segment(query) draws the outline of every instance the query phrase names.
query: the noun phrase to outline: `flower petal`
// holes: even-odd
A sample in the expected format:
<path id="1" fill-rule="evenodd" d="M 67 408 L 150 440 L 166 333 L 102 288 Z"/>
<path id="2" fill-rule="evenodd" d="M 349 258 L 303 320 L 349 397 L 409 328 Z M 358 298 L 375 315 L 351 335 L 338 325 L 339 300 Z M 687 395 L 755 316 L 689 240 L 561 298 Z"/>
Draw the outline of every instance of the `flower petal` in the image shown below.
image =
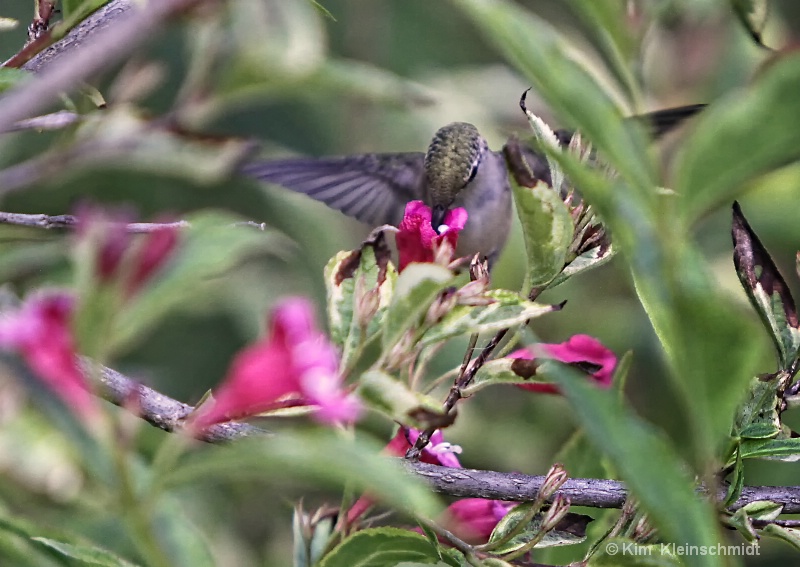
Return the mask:
<path id="1" fill-rule="evenodd" d="M 32 370 L 80 417 L 88 419 L 97 413 L 98 408 L 79 366 L 71 326 L 74 300 L 72 296 L 63 292 L 43 291 L 31 295 L 17 311 L 7 314 L 0 322 L 0 347 L 19 352 Z"/>

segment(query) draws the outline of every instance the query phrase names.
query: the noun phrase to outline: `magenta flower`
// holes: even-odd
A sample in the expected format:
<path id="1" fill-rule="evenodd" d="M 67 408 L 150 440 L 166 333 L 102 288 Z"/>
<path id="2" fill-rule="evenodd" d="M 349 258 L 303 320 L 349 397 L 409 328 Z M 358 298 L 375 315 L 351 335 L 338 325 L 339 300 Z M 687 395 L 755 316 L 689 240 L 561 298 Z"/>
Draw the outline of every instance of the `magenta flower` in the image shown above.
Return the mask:
<path id="1" fill-rule="evenodd" d="M 396 239 L 399 255 L 399 270 L 401 271 L 411 262 L 434 262 L 435 250 L 445 242 L 454 249 L 457 243 L 459 231 L 463 229 L 467 221 L 468 215 L 464 208 L 458 208 L 448 211 L 440 235 L 431 225 L 432 212 L 430 208 L 421 201 L 411 201 L 406 206 L 404 217 L 400 224 Z"/>
<path id="2" fill-rule="evenodd" d="M 78 238 L 82 241 L 94 241 L 95 271 L 100 282 L 109 283 L 123 279 L 122 284 L 126 294 L 131 295 L 137 292 L 169 259 L 178 243 L 178 227 L 167 223 L 153 231 L 134 239 L 127 227 L 132 215 L 121 209 L 107 211 L 98 207 L 83 205 L 78 212 Z"/>
<path id="3" fill-rule="evenodd" d="M 517 502 L 510 502 L 477 498 L 465 498 L 452 503 L 445 512 L 446 519 L 444 523 L 445 527 L 460 538 L 474 544 L 486 542 L 499 521 L 507 514 L 509 510 L 516 506 Z"/>
<path id="4" fill-rule="evenodd" d="M 461 447 L 445 442 L 441 430 L 437 430 L 432 435 L 429 444 L 422 450 L 419 460 L 425 463 L 454 468 L 462 468 L 456 454 L 461 452 Z M 398 431 L 382 451 L 386 454 L 397 457 L 404 457 L 406 453 L 416 442 L 420 434 L 419 430 L 412 428 L 401 426 Z M 348 511 L 347 518 L 349 523 L 353 523 L 360 517 L 374 504 L 374 500 L 368 495 L 362 495 Z"/>
<path id="5" fill-rule="evenodd" d="M 0 348 L 19 352 L 30 368 L 80 417 L 89 418 L 96 413 L 97 408 L 79 366 L 70 324 L 74 302 L 71 296 L 62 292 L 49 291 L 31 294 L 19 309 L 0 318 Z"/>
<path id="6" fill-rule="evenodd" d="M 618 359 L 614 353 L 593 337 L 586 335 L 575 335 L 565 342 L 558 344 L 549 344 L 543 343 L 536 346 L 546 354 L 542 358 L 550 358 L 565 363 L 575 365 L 588 373 L 599 386 L 607 388 L 611 386 L 613 374 Z M 518 384 L 520 388 L 535 392 L 556 394 L 560 392 L 557 386 L 552 384 L 532 383 L 534 384 Z M 530 348 L 523 348 L 511 353 L 507 357 L 515 359 L 533 360 L 537 357 Z"/>
<path id="7" fill-rule="evenodd" d="M 422 450 L 419 460 L 425 463 L 460 469 L 461 465 L 456 455 L 462 451 L 458 445 L 453 445 L 444 441 L 444 436 L 440 429 L 432 434 L 429 444 Z M 406 453 L 416 442 L 420 434 L 418 430 L 401 426 L 395 436 L 387 445 L 384 450 L 388 454 L 400 457 L 404 457 Z"/>
<path id="8" fill-rule="evenodd" d="M 315 325 L 312 304 L 303 298 L 292 298 L 283 301 L 272 313 L 269 336 L 240 352 L 234 360 L 224 381 L 214 394 L 214 401 L 202 406 L 192 421 L 193 427 L 201 429 L 218 422 L 247 417 L 277 408 L 281 401 L 290 397 L 299 398 L 303 403 L 318 406 L 314 416 L 324 423 L 350 422 L 356 419 L 361 409 L 357 399 L 344 391 L 338 369 L 338 357 L 334 347 Z"/>
<path id="9" fill-rule="evenodd" d="M 77 228 L 77 236 L 79 241 L 94 240 L 95 252 L 95 271 L 101 282 L 108 282 L 116 278 L 131 241 L 131 235 L 126 229 L 126 225 L 131 219 L 132 215 L 127 211 L 120 209 L 108 211 L 92 204 L 81 204 L 76 213 L 78 221 Z"/>
<path id="10" fill-rule="evenodd" d="M 134 293 L 142 287 L 169 259 L 176 248 L 179 240 L 178 228 L 173 225 L 161 227 L 145 235 L 134 259 L 133 271 L 128 288 L 129 293 Z"/>

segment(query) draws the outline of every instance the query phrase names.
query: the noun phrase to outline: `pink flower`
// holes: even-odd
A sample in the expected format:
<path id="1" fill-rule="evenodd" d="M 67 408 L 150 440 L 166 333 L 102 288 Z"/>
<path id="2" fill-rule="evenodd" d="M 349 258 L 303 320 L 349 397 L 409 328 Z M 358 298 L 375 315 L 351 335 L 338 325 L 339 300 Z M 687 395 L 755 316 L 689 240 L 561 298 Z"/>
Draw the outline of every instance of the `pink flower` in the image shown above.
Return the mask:
<path id="1" fill-rule="evenodd" d="M 168 225 L 147 233 L 143 238 L 134 260 L 134 268 L 128 288 L 129 293 L 134 293 L 142 287 L 168 260 L 177 246 L 179 238 L 178 229 L 175 225 Z"/>
<path id="2" fill-rule="evenodd" d="M 467 221 L 468 215 L 464 208 L 458 208 L 448 211 L 443 224 L 447 227 L 439 235 L 431 225 L 432 212 L 430 208 L 421 201 L 411 201 L 406 206 L 404 217 L 400 224 L 396 239 L 399 255 L 399 270 L 401 271 L 411 262 L 433 262 L 436 249 L 445 242 L 454 249 L 457 243 L 459 231 L 463 229 Z"/>
<path id="3" fill-rule="evenodd" d="M 0 348 L 18 351 L 32 370 L 81 417 L 90 418 L 97 409 L 84 377 L 79 368 L 70 323 L 73 310 L 73 298 L 66 293 L 50 291 L 31 294 L 19 309 L 0 319 Z"/>
<path id="4" fill-rule="evenodd" d="M 441 430 L 437 430 L 432 435 L 429 444 L 422 450 L 419 460 L 425 463 L 454 468 L 462 468 L 456 454 L 461 452 L 461 447 L 445 442 Z M 420 434 L 419 430 L 401 426 L 396 434 L 390 441 L 383 450 L 386 454 L 398 457 L 404 457 L 406 453 L 416 442 Z M 374 500 L 368 495 L 363 495 L 348 511 L 347 518 L 349 523 L 353 523 L 360 517 L 374 504 Z"/>
<path id="5" fill-rule="evenodd" d="M 516 506 L 517 502 L 510 502 L 477 498 L 466 498 L 454 502 L 446 509 L 444 527 L 468 543 L 482 543 L 487 541 L 498 522 L 507 514 L 509 510 Z"/>
<path id="6" fill-rule="evenodd" d="M 167 261 L 176 247 L 178 240 L 178 226 L 164 222 L 164 226 L 138 237 L 135 241 L 127 226 L 133 216 L 121 209 L 107 211 L 97 207 L 83 204 L 78 213 L 78 237 L 81 242 L 88 243 L 94 255 L 95 271 L 101 283 L 111 283 L 123 279 L 121 283 L 126 294 L 131 295 L 138 291 Z"/>
<path id="7" fill-rule="evenodd" d="M 129 212 L 122 209 L 107 211 L 99 207 L 88 204 L 81 204 L 78 209 L 76 215 L 78 220 L 77 231 L 78 240 L 82 242 L 91 242 L 94 247 L 94 254 L 95 270 L 101 282 L 108 282 L 116 278 L 121 264 L 131 242 L 131 235 L 126 229 L 126 224 L 130 221 L 132 216 Z"/>
<path id="8" fill-rule="evenodd" d="M 357 400 L 342 389 L 342 379 L 338 372 L 338 358 L 334 347 L 323 334 L 316 329 L 312 304 L 303 298 L 291 298 L 282 302 L 273 312 L 268 336 L 240 352 L 234 360 L 225 379 L 214 395 L 214 401 L 201 407 L 191 425 L 200 429 L 219 422 L 247 417 L 276 408 L 282 399 L 292 396 L 301 398 L 305 403 L 318 406 L 315 415 L 318 420 L 329 423 L 354 421 L 361 410 Z"/>
<path id="9" fill-rule="evenodd" d="M 426 463 L 454 468 L 462 468 L 456 455 L 462 449 L 458 446 L 445 442 L 441 430 L 437 430 L 432 435 L 429 444 L 422 450 L 419 460 Z M 406 453 L 416 442 L 420 434 L 418 430 L 401 426 L 397 433 L 384 449 L 388 454 L 400 457 L 404 457 Z"/>
<path id="10" fill-rule="evenodd" d="M 574 365 L 588 373 L 598 385 L 605 388 L 610 387 L 617 362 L 617 358 L 614 353 L 593 337 L 586 335 L 575 335 L 566 342 L 558 344 L 540 344 L 536 346 L 547 354 L 544 358 L 550 358 L 565 363 Z M 552 384 L 532 383 L 534 384 L 518 384 L 520 388 L 541 393 L 559 393 L 557 386 Z M 534 360 L 536 356 L 530 348 L 524 348 L 510 353 L 508 357 L 514 359 Z"/>

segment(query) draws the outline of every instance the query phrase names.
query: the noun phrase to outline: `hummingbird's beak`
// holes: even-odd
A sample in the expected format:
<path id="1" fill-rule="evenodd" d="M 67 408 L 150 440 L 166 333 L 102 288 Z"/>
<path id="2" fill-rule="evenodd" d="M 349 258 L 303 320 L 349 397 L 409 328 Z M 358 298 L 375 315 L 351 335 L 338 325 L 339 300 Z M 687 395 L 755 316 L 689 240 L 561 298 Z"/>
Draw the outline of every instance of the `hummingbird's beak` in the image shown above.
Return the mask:
<path id="1" fill-rule="evenodd" d="M 437 205 L 432 208 L 431 225 L 435 232 L 439 235 L 439 228 L 443 225 L 447 210 L 443 205 Z"/>

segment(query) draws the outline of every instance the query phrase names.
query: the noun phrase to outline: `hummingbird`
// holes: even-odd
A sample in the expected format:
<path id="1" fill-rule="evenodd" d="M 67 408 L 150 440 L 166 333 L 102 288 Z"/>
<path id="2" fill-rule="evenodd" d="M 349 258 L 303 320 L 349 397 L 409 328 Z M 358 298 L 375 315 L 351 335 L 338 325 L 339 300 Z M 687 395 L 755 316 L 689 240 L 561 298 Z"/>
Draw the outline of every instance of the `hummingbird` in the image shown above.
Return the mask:
<path id="1" fill-rule="evenodd" d="M 490 266 L 498 258 L 506 242 L 512 223 L 512 195 L 507 165 L 503 152 L 490 150 L 485 139 L 474 125 L 464 122 L 455 122 L 440 128 L 434 135 L 426 152 L 367 154 L 333 157 L 311 158 L 306 157 L 251 161 L 242 166 L 241 174 L 304 194 L 373 227 L 386 224 L 398 226 L 403 218 L 406 203 L 419 199 L 432 209 L 431 226 L 440 233 L 447 211 L 457 207 L 464 207 L 468 214 L 467 224 L 459 234 L 456 255 L 473 256 L 476 252 L 488 259 Z M 662 110 L 629 118 L 644 123 L 650 130 L 653 137 L 658 138 L 701 110 L 705 105 L 700 104 Z M 550 182 L 550 172 L 544 155 L 526 147 L 524 157 L 535 178 Z M 559 130 L 554 133 L 562 145 L 567 145 L 572 137 L 573 131 Z"/>

